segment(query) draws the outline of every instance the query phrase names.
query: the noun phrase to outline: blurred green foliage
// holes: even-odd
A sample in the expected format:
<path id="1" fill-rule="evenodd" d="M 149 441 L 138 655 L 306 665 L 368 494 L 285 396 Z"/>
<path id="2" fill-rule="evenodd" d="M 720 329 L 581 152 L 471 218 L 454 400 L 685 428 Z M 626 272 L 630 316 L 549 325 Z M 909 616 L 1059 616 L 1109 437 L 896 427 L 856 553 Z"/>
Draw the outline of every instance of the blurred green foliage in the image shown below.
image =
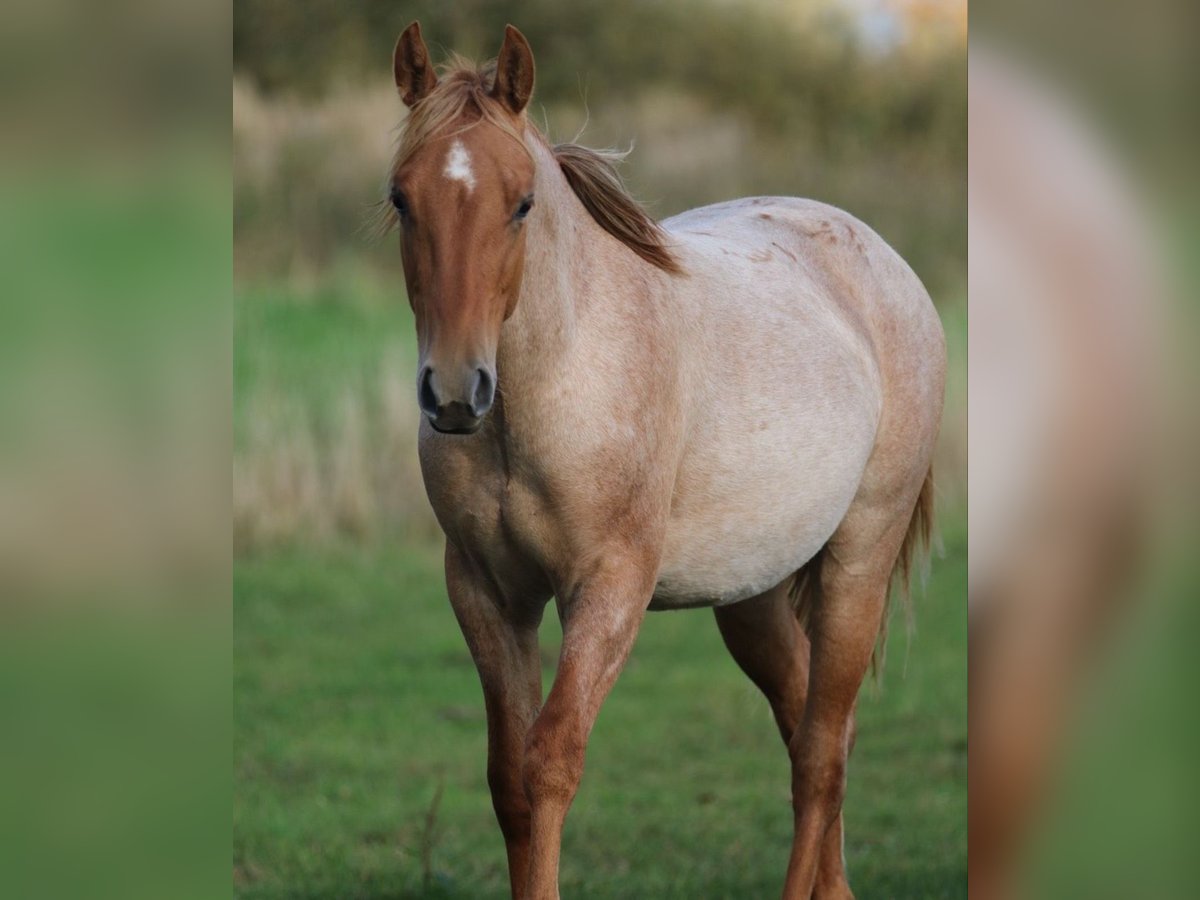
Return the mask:
<path id="1" fill-rule="evenodd" d="M 758 5 L 703 2 L 646 2 L 642 0 L 526 0 L 522 2 L 414 2 L 402 6 L 377 0 L 356 4 L 354 16 L 335 0 L 245 0 L 234 5 L 234 64 L 267 91 L 294 90 L 316 96 L 338 79 L 362 80 L 388 73 L 395 38 L 409 20 L 418 19 L 436 58 L 451 50 L 479 59 L 496 55 L 506 22 L 516 24 L 530 40 L 537 58 L 537 96 L 546 103 L 578 102 L 585 83 L 589 101 L 599 107 L 663 85 L 679 88 L 740 110 L 761 127 L 783 134 L 813 134 L 832 151 L 840 146 L 899 141 L 940 144 L 948 158 L 965 152 L 965 46 L 917 62 L 903 54 L 873 55 L 860 48 L 850 21 L 831 12 L 819 19 L 820 28 L 801 27 Z"/>

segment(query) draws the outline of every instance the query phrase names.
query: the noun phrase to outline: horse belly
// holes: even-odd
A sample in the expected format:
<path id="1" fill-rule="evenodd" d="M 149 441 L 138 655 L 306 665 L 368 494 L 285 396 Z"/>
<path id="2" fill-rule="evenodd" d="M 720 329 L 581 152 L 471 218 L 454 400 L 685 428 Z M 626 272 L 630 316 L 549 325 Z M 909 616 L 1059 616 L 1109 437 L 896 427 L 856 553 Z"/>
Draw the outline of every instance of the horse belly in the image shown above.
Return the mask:
<path id="1" fill-rule="evenodd" d="M 699 389 L 708 413 L 693 429 L 677 477 L 653 609 L 727 604 L 756 595 L 782 582 L 812 558 L 836 530 L 855 496 L 875 440 L 880 408 L 879 381 L 871 364 L 854 347 L 827 334 L 821 340 L 811 329 L 806 336 L 763 345 L 747 357 L 751 364 L 728 358 L 708 370 L 721 373 L 720 382 L 706 383 Z"/>
<path id="2" fill-rule="evenodd" d="M 660 573 L 652 608 L 675 608 L 732 603 L 760 593 L 782 582 L 812 558 L 835 531 L 854 498 L 870 447 L 853 452 L 834 451 L 793 460 L 806 466 L 751 464 L 737 473 L 727 472 L 726 490 L 706 497 L 683 498 L 668 527 Z"/>

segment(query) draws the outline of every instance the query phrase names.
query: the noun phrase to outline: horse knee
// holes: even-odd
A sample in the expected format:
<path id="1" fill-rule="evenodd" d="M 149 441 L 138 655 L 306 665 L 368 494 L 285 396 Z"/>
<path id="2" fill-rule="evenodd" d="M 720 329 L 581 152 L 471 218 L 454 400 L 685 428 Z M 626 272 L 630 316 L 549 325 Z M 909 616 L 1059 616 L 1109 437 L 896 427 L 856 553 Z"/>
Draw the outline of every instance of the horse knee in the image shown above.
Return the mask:
<path id="1" fill-rule="evenodd" d="M 531 728 L 526 744 L 523 768 L 523 778 L 526 795 L 530 802 L 545 800 L 569 803 L 573 798 L 582 774 L 584 750 L 584 741 L 577 738 L 569 727 L 563 727 L 563 723 L 545 722 L 540 721 Z"/>
<path id="2" fill-rule="evenodd" d="M 793 764 L 793 805 L 797 816 L 813 808 L 823 810 L 827 818 L 832 818 L 840 809 L 844 799 L 846 783 L 846 759 L 839 757 L 816 762 L 800 759 Z"/>

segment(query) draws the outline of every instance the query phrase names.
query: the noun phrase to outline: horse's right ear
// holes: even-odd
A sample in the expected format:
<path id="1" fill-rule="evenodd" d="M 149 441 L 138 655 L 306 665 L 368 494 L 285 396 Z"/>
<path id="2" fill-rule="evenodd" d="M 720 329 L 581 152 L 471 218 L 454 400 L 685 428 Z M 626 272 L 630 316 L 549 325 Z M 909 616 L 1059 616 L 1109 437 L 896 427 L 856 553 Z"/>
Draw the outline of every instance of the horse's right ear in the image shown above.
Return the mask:
<path id="1" fill-rule="evenodd" d="M 403 101 L 410 108 L 430 93 L 437 85 L 437 77 L 429 58 L 429 53 L 421 35 L 419 22 L 413 21 L 399 36 L 394 52 L 393 65 L 396 85 Z"/>

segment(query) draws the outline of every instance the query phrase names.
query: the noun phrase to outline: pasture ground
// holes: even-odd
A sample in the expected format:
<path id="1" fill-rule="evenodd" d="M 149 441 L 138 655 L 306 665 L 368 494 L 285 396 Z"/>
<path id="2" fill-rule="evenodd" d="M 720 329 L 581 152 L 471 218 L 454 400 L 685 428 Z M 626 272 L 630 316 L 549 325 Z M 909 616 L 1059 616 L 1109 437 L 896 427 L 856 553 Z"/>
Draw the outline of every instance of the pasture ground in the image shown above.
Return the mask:
<path id="1" fill-rule="evenodd" d="M 481 691 L 445 596 L 436 549 L 397 547 L 281 554 L 238 564 L 235 574 L 235 889 L 240 897 L 420 897 L 475 898 L 507 896 L 503 849 L 485 784 L 485 731 Z M 594 730 L 584 780 L 565 829 L 562 877 L 564 897 L 743 898 L 776 896 L 786 864 L 791 822 L 786 759 L 765 702 L 726 655 L 709 611 L 652 614 Z M 898 611 L 894 618 L 888 660 L 878 687 L 864 686 L 846 804 L 848 863 L 854 888 L 863 897 L 960 897 L 966 893 L 966 675 L 965 536 L 946 528 L 946 555 L 935 562 L 926 591 L 917 597 L 917 627 L 909 644 Z M 552 674 L 559 626 L 551 609 L 542 628 L 547 685 Z"/>

